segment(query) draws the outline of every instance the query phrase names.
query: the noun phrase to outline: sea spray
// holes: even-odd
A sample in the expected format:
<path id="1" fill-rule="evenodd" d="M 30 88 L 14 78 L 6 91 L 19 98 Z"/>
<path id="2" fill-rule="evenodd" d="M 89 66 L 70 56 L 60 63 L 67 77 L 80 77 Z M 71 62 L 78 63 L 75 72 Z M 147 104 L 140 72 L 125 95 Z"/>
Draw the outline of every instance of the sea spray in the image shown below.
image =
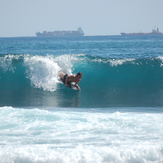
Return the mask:
<path id="1" fill-rule="evenodd" d="M 31 57 L 26 57 L 24 58 L 24 62 L 27 68 L 26 74 L 27 72 L 27 77 L 29 78 L 33 86 L 37 88 L 41 88 L 44 90 L 51 91 L 55 91 L 56 89 L 57 83 L 59 82 L 58 77 L 58 73 L 61 69 L 58 65 L 57 63 L 56 63 L 51 59 L 47 57 L 39 56 L 29 56 Z"/>

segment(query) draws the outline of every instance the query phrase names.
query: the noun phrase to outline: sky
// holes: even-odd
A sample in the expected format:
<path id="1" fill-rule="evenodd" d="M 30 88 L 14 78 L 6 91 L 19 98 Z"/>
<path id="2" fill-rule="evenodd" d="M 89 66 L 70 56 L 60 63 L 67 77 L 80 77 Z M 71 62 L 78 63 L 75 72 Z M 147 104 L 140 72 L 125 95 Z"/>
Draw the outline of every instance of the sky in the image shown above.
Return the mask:
<path id="1" fill-rule="evenodd" d="M 81 26 L 86 36 L 101 35 L 120 35 L 121 32 L 151 32 L 152 29 L 159 27 L 160 32 L 163 32 L 163 0 L 0 0 L 0 37 L 8 37 L 35 36 L 35 33 L 38 32 L 60 30 L 78 30 L 76 29 Z"/>

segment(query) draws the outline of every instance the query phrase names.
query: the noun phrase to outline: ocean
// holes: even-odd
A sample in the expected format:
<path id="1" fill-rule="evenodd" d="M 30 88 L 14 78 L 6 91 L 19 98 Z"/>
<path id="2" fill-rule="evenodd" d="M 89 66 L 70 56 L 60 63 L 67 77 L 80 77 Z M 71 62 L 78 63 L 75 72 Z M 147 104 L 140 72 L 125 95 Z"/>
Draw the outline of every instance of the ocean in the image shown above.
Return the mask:
<path id="1" fill-rule="evenodd" d="M 0 38 L 0 144 L 0 163 L 163 163 L 163 35 L 148 36 L 96 36 L 45 38 L 27 37 Z M 83 73 L 83 77 L 79 84 L 82 90 L 76 91 L 64 86 L 58 78 L 59 71 L 69 74 Z"/>

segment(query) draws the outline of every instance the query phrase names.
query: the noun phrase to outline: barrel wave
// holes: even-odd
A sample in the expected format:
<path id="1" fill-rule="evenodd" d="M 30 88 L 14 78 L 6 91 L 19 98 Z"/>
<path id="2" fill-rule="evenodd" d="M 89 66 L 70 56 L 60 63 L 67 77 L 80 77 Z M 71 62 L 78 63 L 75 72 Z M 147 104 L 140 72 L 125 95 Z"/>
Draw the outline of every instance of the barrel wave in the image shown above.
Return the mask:
<path id="1" fill-rule="evenodd" d="M 57 56 L 51 55 L 43 56 L 23 54 L 24 55 L 17 54 L 13 55 L 1 55 L 0 60 L 0 102 L 1 106 L 44 106 L 67 107 L 79 107 L 83 108 L 102 107 L 116 107 L 120 106 L 122 107 L 131 106 L 135 107 L 146 106 L 163 106 L 163 57 L 143 58 L 122 58 L 124 59 L 116 58 L 108 58 L 83 54 L 63 55 Z M 73 74 L 79 72 L 83 72 L 83 78 L 79 84 L 82 90 L 80 91 L 74 91 L 66 87 L 59 81 L 58 74 L 59 70 L 69 74 Z"/>

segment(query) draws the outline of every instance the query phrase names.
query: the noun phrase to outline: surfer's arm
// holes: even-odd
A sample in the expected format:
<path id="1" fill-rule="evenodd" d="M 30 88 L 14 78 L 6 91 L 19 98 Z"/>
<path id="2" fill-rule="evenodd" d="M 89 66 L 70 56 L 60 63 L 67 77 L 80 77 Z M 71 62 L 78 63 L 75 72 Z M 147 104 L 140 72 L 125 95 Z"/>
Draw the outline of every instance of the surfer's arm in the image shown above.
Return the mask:
<path id="1" fill-rule="evenodd" d="M 76 82 L 75 86 L 78 90 L 82 90 L 81 89 L 77 83 Z"/>
<path id="2" fill-rule="evenodd" d="M 64 85 L 65 84 L 66 87 L 67 85 L 67 77 L 66 75 L 65 81 Z"/>

